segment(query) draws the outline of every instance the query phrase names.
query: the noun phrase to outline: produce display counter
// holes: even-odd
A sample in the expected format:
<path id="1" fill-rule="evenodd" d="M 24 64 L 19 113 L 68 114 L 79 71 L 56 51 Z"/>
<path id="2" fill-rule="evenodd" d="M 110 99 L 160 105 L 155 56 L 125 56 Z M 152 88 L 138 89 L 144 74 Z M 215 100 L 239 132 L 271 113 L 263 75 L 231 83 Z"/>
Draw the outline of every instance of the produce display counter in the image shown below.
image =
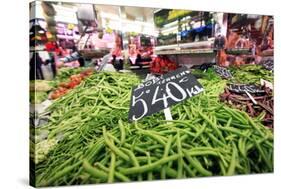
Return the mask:
<path id="1" fill-rule="evenodd" d="M 56 21 L 51 28 L 48 21 L 43 33 L 59 34 L 57 39 L 49 40 L 56 42 L 44 44 L 53 57 L 50 68 L 54 71 L 53 77 L 42 77 L 30 76 L 30 183 L 36 187 L 40 187 L 144 181 L 253 174 L 274 173 L 274 84 L 273 17 L 269 16 L 171 9 L 159 9 L 143 7 L 61 3 L 40 3 L 39 10 L 44 9 L 42 13 L 51 13 L 58 18 L 69 17 L 53 7 L 65 7 L 73 11 L 72 16 L 75 23 L 65 24 L 58 32 Z M 34 70 L 39 72 L 36 66 L 40 65 L 47 70 L 45 63 L 38 61 L 35 51 L 42 54 L 44 45 L 30 48 L 32 61 L 35 62 Z M 71 42 L 60 37 L 76 34 L 75 41 Z M 72 67 L 64 67 L 69 63 Z M 75 62 L 78 67 L 74 68 Z"/>
<path id="2" fill-rule="evenodd" d="M 222 79 L 211 67 L 206 71 L 192 70 L 193 74 L 201 75 L 199 80 L 205 91 L 190 99 L 171 107 L 171 113 L 173 120 L 166 121 L 163 112 L 156 113 L 135 122 L 128 122 L 128 114 L 131 97 L 131 87 L 142 82 L 134 73 L 125 73 L 101 72 L 92 74 L 69 92 L 55 100 L 47 109 L 49 113 L 49 121 L 37 128 L 33 146 L 37 149 L 33 158 L 38 176 L 36 186 L 45 186 L 98 183 L 110 182 L 109 172 L 114 164 L 114 171 L 113 178 L 115 182 L 125 182 L 129 181 L 200 177 L 273 172 L 273 127 L 269 127 L 265 124 L 269 119 L 266 110 L 257 109 L 255 114 L 245 110 L 247 104 L 236 105 L 228 100 L 224 102 L 228 83 L 258 83 L 261 77 L 273 82 L 273 73 L 266 70 L 262 66 L 248 65 L 238 68 L 234 67 L 230 69 L 233 75 L 232 79 L 228 80 Z M 273 93 L 269 92 L 268 96 L 272 99 Z M 243 95 L 240 99 L 247 97 Z"/>
<path id="3" fill-rule="evenodd" d="M 173 55 L 189 54 L 205 54 L 214 53 L 214 50 L 210 48 L 211 49 L 207 49 L 205 48 L 203 49 L 188 49 L 172 50 L 167 50 L 155 51 L 155 54 L 160 55 L 171 55 L 175 54 Z"/>

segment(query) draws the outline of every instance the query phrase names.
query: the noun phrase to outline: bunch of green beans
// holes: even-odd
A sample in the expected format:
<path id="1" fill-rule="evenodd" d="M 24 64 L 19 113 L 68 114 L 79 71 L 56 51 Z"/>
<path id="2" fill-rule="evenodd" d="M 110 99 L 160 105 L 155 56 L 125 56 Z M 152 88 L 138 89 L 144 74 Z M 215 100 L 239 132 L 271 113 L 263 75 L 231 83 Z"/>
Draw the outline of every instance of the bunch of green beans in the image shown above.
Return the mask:
<path id="1" fill-rule="evenodd" d="M 204 92 L 190 99 L 171 107 L 172 116 L 174 120 L 167 122 L 164 117 L 162 112 L 144 118 L 136 122 L 129 123 L 127 119 L 130 100 L 131 86 L 141 82 L 138 78 L 129 74 L 109 73 L 98 73 L 88 78 L 76 88 L 62 98 L 55 101 L 49 109 L 52 113 L 48 124 L 38 129 L 38 133 L 48 130 L 50 139 L 56 138 L 58 142 L 48 154 L 45 160 L 36 165 L 36 186 L 46 186 L 122 182 L 152 180 L 227 175 L 273 172 L 273 136 L 272 131 L 262 125 L 261 120 L 251 118 L 244 112 L 230 108 L 220 102 L 218 96 L 223 90 L 226 84 L 225 80 L 208 80 L 200 79 L 199 81 L 204 87 Z"/>
<path id="2" fill-rule="evenodd" d="M 254 84 L 260 84 L 260 79 L 264 79 L 268 81 L 273 83 L 274 77 L 272 76 L 274 76 L 273 72 L 270 71 L 265 69 L 264 67 L 260 65 L 255 65 L 249 64 L 247 65 L 241 65 L 240 67 L 236 68 L 233 67 L 231 68 L 230 69 L 233 75 L 233 79 L 229 81 L 233 83 L 240 83 L 249 84 L 247 83 Z"/>

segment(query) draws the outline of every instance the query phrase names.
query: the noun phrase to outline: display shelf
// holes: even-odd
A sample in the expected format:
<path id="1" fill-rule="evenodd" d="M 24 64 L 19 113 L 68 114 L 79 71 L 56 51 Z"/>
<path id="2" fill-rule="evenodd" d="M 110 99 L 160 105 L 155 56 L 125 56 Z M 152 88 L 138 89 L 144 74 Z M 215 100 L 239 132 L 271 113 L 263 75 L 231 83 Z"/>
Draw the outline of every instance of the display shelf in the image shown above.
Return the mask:
<path id="1" fill-rule="evenodd" d="M 214 38 L 209 38 L 208 41 L 203 41 L 187 43 L 182 43 L 167 45 L 156 46 L 155 49 L 156 51 L 167 50 L 176 50 L 183 48 L 193 48 L 205 46 L 208 47 L 212 46 L 214 42 Z"/>
<path id="2" fill-rule="evenodd" d="M 207 46 L 205 47 L 210 47 L 212 46 L 214 42 L 214 38 L 210 38 L 206 41 L 202 41 L 187 43 L 179 43 L 179 47 L 182 48 L 187 48 L 198 47 Z"/>
<path id="3" fill-rule="evenodd" d="M 173 50 L 180 47 L 179 46 L 178 44 L 170 44 L 172 45 L 167 45 L 155 46 L 155 51 L 166 50 Z"/>
<path id="4" fill-rule="evenodd" d="M 252 53 L 250 48 L 233 48 L 229 49 L 226 49 L 226 53 L 228 54 L 237 55 L 248 55 Z"/>
<path id="5" fill-rule="evenodd" d="M 214 40 L 214 38 L 211 38 L 207 41 L 202 41 L 190 43 L 183 43 L 170 45 L 160 46 L 156 46 L 155 49 L 155 54 L 159 55 L 163 55 L 168 54 L 166 55 L 177 54 L 199 54 L 214 53 L 213 49 L 211 48 L 213 44 Z"/>
<path id="6" fill-rule="evenodd" d="M 168 50 L 156 51 L 155 53 L 158 55 L 166 55 L 181 54 L 205 54 L 214 53 L 214 50 L 211 48 L 205 48 L 203 49 L 188 49 L 172 50 Z"/>

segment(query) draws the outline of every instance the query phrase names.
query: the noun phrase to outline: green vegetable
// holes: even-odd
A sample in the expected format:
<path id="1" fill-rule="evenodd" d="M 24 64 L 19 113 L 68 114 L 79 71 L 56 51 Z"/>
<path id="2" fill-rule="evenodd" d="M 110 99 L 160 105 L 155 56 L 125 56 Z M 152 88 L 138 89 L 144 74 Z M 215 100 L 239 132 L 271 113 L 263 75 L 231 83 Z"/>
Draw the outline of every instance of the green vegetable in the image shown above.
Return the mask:
<path id="1" fill-rule="evenodd" d="M 39 104 L 48 99 L 48 93 L 46 92 L 30 92 L 30 103 L 33 104 Z"/>
<path id="2" fill-rule="evenodd" d="M 213 80 L 202 77 L 199 81 L 204 87 L 205 91 L 196 96 L 171 107 L 174 120 L 167 122 L 163 113 L 157 113 L 133 123 L 127 122 L 131 93 L 131 86 L 135 85 L 140 82 L 139 78 L 132 74 L 110 73 L 97 73 L 87 78 L 78 86 L 63 97 L 54 101 L 47 111 L 51 112 L 50 123 L 36 129 L 36 135 L 48 131 L 48 141 L 53 140 L 57 142 L 45 152 L 45 157 L 36 166 L 36 186 L 82 184 L 135 181 L 193 177 L 257 173 L 267 173 L 273 171 L 273 132 L 262 125 L 261 120 L 248 117 L 241 111 L 237 111 L 220 102 L 218 96 L 225 88 L 227 81 L 217 78 Z M 35 144 L 34 149 L 38 150 L 42 146 Z"/>

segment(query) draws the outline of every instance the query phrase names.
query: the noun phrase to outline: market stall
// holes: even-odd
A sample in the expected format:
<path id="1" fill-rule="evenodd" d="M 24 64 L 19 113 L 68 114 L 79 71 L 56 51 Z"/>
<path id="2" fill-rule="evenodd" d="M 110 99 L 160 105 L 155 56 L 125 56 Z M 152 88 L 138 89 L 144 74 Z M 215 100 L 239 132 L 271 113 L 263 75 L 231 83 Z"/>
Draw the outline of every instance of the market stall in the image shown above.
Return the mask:
<path id="1" fill-rule="evenodd" d="M 235 16 L 222 13 L 101 5 L 89 5 L 94 12 L 90 19 L 77 19 L 77 23 L 71 26 L 77 27 L 77 42 L 73 46 L 79 50 L 75 54 L 71 53 L 57 59 L 61 63 L 76 61 L 80 58 L 89 63 L 84 66 L 58 66 L 56 76 L 50 81 L 32 78 L 30 84 L 30 103 L 31 107 L 30 124 L 30 149 L 31 183 L 35 186 L 55 186 L 172 179 L 217 176 L 241 175 L 273 172 L 274 114 L 274 74 L 273 63 L 270 58 L 255 62 L 267 51 L 273 50 L 271 38 L 273 18 L 260 17 L 264 22 L 268 21 L 269 25 L 261 27 L 268 31 L 267 42 L 260 38 L 256 39 L 259 50 L 252 54 L 255 60 L 239 64 L 228 61 L 233 56 L 241 57 L 242 47 L 231 47 L 230 36 L 237 24 L 229 23 Z M 52 3 L 54 7 L 64 7 L 77 11 L 80 5 L 71 3 Z M 62 32 L 55 33 L 59 39 Z M 64 8 L 57 8 L 57 14 Z M 48 27 L 41 27 L 48 32 Z M 244 23 L 238 23 L 239 27 Z"/>

